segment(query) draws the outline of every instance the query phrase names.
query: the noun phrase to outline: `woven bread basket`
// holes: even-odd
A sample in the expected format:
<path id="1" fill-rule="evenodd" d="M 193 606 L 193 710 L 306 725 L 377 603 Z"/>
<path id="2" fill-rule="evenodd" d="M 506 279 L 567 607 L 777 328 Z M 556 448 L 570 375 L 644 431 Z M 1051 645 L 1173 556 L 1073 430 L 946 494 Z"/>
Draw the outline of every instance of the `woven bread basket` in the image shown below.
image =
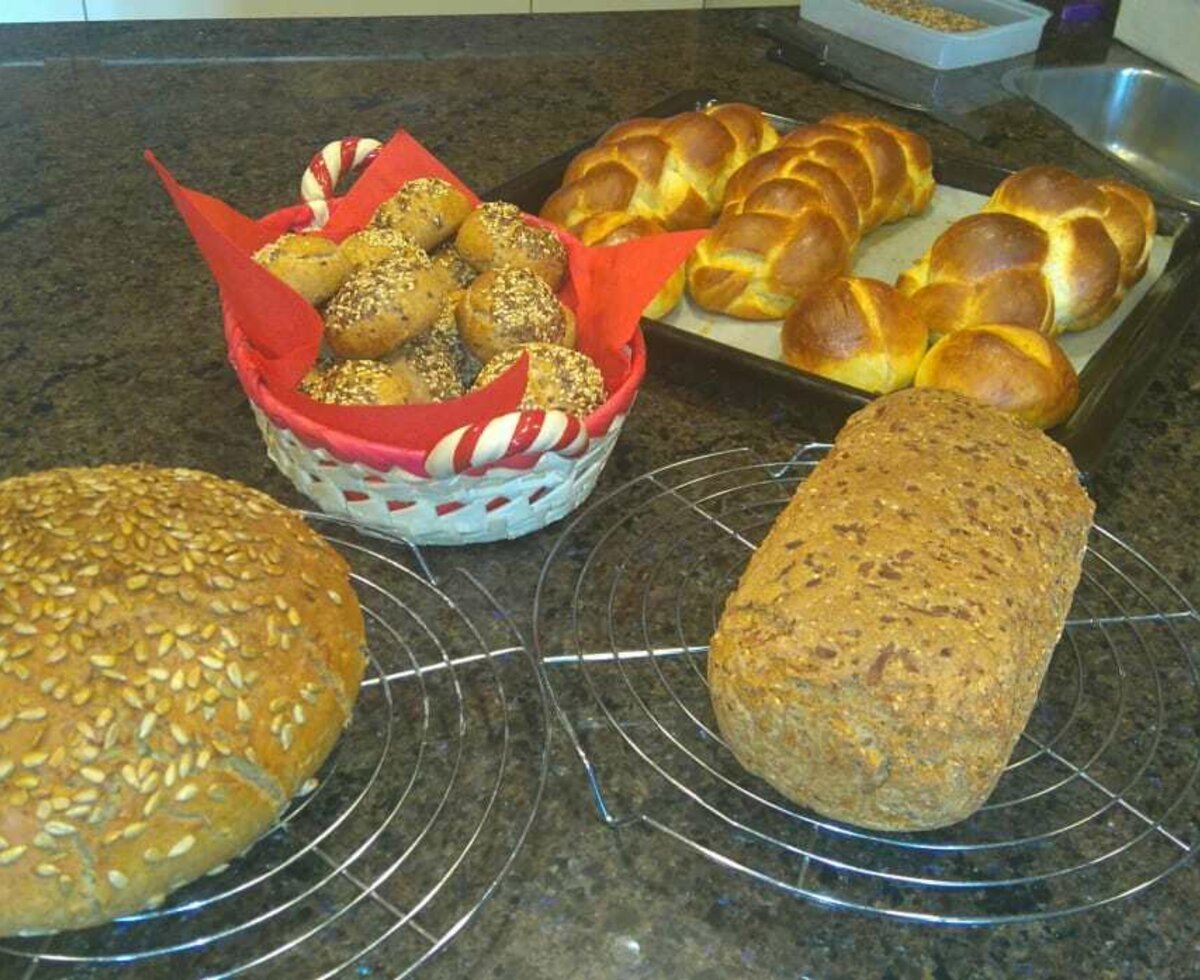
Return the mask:
<path id="1" fill-rule="evenodd" d="M 629 372 L 601 407 L 582 420 L 558 411 L 514 411 L 455 429 L 426 452 L 365 440 L 320 424 L 277 400 L 264 382 L 258 359 L 229 304 L 223 304 L 225 334 L 231 362 L 249 399 L 271 460 L 304 496 L 312 500 L 322 511 L 421 545 L 463 545 L 515 538 L 545 527 L 578 507 L 591 493 L 619 435 L 645 371 L 646 351 L 639 327 L 627 349 Z M 372 159 L 361 147 L 374 142 L 350 139 L 332 143 L 312 160 L 301 187 L 307 202 L 266 216 L 258 223 L 274 234 L 322 226 L 338 204 L 337 199 L 326 199 L 343 167 L 348 170 Z"/>
<path id="2" fill-rule="evenodd" d="M 327 430 L 276 401 L 264 384 L 234 317 L 226 310 L 225 327 L 230 356 L 253 409 L 270 458 L 291 483 L 324 512 L 425 545 L 472 544 L 518 537 L 542 528 L 572 511 L 589 496 L 616 442 L 645 370 L 645 349 L 640 332 L 633 338 L 630 377 L 599 409 L 582 421 L 560 412 L 523 411 L 510 413 L 450 432 L 427 454 L 360 440 Z M 392 466 L 383 467 L 367 460 L 390 459 Z"/>

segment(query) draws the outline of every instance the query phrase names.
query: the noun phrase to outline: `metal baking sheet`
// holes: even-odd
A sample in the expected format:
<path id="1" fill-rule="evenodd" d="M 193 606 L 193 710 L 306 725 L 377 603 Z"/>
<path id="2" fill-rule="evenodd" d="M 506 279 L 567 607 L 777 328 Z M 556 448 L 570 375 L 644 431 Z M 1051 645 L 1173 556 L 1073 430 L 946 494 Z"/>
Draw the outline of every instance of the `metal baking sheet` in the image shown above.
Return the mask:
<path id="1" fill-rule="evenodd" d="M 1154 245 L 1150 270 L 1108 322 L 1088 332 L 1062 337 L 1063 346 L 1080 372 L 1080 403 L 1071 418 L 1049 433 L 1070 450 L 1078 466 L 1086 473 L 1098 465 L 1118 424 L 1143 392 L 1196 311 L 1200 288 L 1200 224 L 1197 212 L 1181 209 L 1174 203 L 1156 199 L 1160 234 Z M 866 392 L 792 368 L 778 358 L 778 325 L 753 324 L 722 318 L 733 337 L 717 337 L 714 323 L 701 332 L 700 312 L 684 308 L 664 321 L 643 319 L 652 371 L 685 372 L 692 366 L 751 379 L 753 391 L 771 390 L 806 408 L 810 436 L 831 440 L 848 416 L 875 397 Z M 942 230 L 965 213 L 975 212 L 1011 170 L 974 160 L 945 157 L 934 148 L 934 175 L 940 190 L 927 214 L 867 234 L 856 255 L 854 272 L 893 281 L 901 269 L 917 259 Z M 548 196 L 558 188 L 568 163 L 594 139 L 573 147 L 490 190 L 487 199 L 510 201 L 530 213 L 537 213 Z M 639 112 L 640 116 L 667 116 L 718 101 L 737 101 L 737 94 L 687 89 Z M 784 131 L 808 120 L 767 112 L 774 123 Z M 729 397 L 736 397 L 741 385 L 730 385 Z"/>
<path id="2" fill-rule="evenodd" d="M 919 259 L 938 236 L 957 220 L 980 211 L 987 199 L 985 195 L 940 183 L 928 208 L 923 213 L 877 229 L 864 236 L 855 253 L 852 274 L 894 283 L 902 272 Z M 780 336 L 781 321 L 747 321 L 703 310 L 685 296 L 678 307 L 662 320 L 672 326 L 765 358 L 777 359 L 781 357 Z M 1171 254 L 1175 235 L 1157 235 L 1153 244 L 1147 273 L 1127 294 L 1116 311 L 1100 325 L 1086 331 L 1062 335 L 1057 339 L 1077 371 L 1081 372 L 1163 273 Z"/>

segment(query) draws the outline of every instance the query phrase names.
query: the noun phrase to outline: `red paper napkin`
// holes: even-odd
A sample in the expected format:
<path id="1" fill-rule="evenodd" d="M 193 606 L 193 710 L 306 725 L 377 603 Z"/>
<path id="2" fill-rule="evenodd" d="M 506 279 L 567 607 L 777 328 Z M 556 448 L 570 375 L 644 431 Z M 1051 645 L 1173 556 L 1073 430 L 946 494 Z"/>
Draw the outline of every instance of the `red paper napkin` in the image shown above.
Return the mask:
<path id="1" fill-rule="evenodd" d="M 157 172 L 216 280 L 226 305 L 249 344 L 265 384 L 277 400 L 288 409 L 336 431 L 403 449 L 429 451 L 440 438 L 460 427 L 517 409 L 524 391 L 527 371 L 526 357 L 485 388 L 449 402 L 412 406 L 337 406 L 320 403 L 294 389 L 318 357 L 322 331 L 321 316 L 304 299 L 252 260 L 252 254 L 279 234 L 279 220 L 254 221 L 217 199 L 180 185 L 149 150 L 145 156 Z M 614 247 L 590 248 L 549 224 L 567 248 L 569 275 L 560 297 L 577 315 L 577 347 L 596 361 L 611 394 L 628 376 L 630 366 L 624 351 L 637 328 L 641 312 L 706 231 L 677 232 L 636 240 Z M 340 199 L 321 235 L 337 242 L 367 224 L 375 209 L 410 179 L 433 176 L 449 181 L 476 203 L 477 198 L 458 178 L 402 129 L 387 143 L 344 198 Z"/>

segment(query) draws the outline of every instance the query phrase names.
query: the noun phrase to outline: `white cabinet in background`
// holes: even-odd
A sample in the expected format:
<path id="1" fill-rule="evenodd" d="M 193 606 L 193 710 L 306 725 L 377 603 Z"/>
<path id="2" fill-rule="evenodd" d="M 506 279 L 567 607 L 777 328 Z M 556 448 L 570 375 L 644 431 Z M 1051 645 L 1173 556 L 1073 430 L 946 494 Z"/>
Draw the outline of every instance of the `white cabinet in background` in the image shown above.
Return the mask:
<path id="1" fill-rule="evenodd" d="M 699 9 L 704 5 L 702 0 L 532 0 L 532 13 L 578 13 L 608 11 L 663 10 L 692 8 Z"/>
<path id="2" fill-rule="evenodd" d="M 1114 32 L 1116 38 L 1129 46 L 1196 81 L 1200 81 L 1200 0 L 1124 0 L 1121 5 Z"/>
<path id="3" fill-rule="evenodd" d="M 84 20 L 83 0 L 0 0 L 0 23 L 26 23 L 80 21 Z"/>
<path id="4" fill-rule="evenodd" d="M 530 0 L 87 0 L 88 18 L 92 20 L 284 18 L 348 16 L 382 16 L 481 13 L 528 13 Z"/>

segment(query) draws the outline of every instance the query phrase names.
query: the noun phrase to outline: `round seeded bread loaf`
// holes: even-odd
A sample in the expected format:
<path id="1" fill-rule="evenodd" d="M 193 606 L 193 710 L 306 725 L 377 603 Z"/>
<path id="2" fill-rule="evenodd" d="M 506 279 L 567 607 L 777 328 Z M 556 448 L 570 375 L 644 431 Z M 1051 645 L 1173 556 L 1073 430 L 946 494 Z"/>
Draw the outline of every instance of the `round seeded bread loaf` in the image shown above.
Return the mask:
<path id="1" fill-rule="evenodd" d="M 236 856 L 267 829 L 305 780 L 320 766 L 349 718 L 364 669 L 364 624 L 343 559 L 297 516 L 257 490 L 188 469 L 108 466 L 48 471 L 0 482 L 0 896 L 0 936 L 89 926 L 156 904 L 169 892 Z"/>

